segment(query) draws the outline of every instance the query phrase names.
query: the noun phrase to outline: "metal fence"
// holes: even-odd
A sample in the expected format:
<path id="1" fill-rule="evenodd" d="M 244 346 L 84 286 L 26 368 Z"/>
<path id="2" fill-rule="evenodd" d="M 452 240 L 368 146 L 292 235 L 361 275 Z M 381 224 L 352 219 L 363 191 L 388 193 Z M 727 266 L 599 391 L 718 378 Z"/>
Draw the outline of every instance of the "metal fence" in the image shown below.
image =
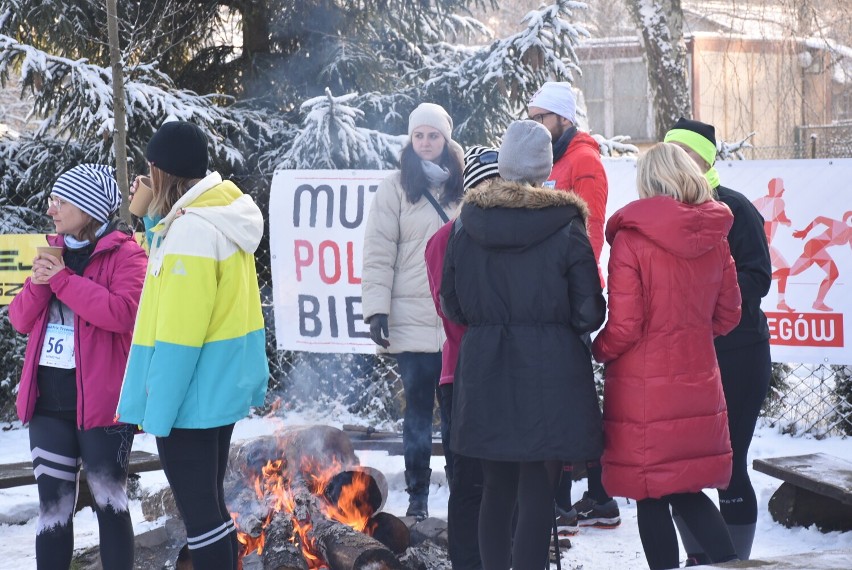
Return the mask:
<path id="1" fill-rule="evenodd" d="M 374 422 L 398 424 L 404 404 L 400 379 L 393 359 L 359 355 L 314 355 L 276 350 L 270 294 L 263 299 L 267 312 L 267 344 L 273 378 L 272 385 L 279 388 L 285 399 L 293 405 L 316 405 L 317 399 L 324 405 L 339 405 Z M 764 405 L 762 421 L 792 435 L 822 437 L 852 435 L 852 365 L 841 366 L 774 363 L 771 388 Z M 744 150 L 744 157 L 751 159 L 792 159 L 852 157 L 852 125 L 837 127 L 804 127 L 797 130 L 797 144 L 783 147 L 760 147 Z M 268 275 L 269 250 L 261 253 L 258 259 L 259 275 Z M 602 367 L 596 367 L 597 393 L 602 394 Z M 271 285 L 260 278 L 265 291 L 271 291 Z"/>
<path id="2" fill-rule="evenodd" d="M 794 134 L 795 144 L 784 146 L 761 146 L 741 150 L 744 158 L 755 160 L 787 159 L 840 158 L 852 158 L 852 124 L 839 124 L 835 125 L 796 127 Z"/>
<path id="3" fill-rule="evenodd" d="M 370 355 L 340 354 L 331 355 L 276 350 L 269 248 L 265 240 L 257 254 L 257 266 L 267 327 L 266 336 L 271 375 L 270 392 L 275 400 L 269 406 L 301 407 L 308 406 L 338 407 L 348 413 L 362 416 L 365 421 L 393 429 L 399 429 L 404 403 L 400 378 L 393 359 Z M 852 435 L 852 365 L 834 366 L 777 363 L 773 365 L 773 384 L 764 407 L 764 421 L 786 433 L 819 437 L 834 435 Z M 0 314 L 0 414 L 9 419 L 13 413 L 15 383 L 20 374 L 23 352 L 23 338 L 12 330 L 3 307 Z M 800 146 L 781 149 L 753 149 L 751 158 L 794 158 L 804 147 Z M 265 210 L 268 192 L 256 191 L 258 204 Z M 599 388 L 603 383 L 599 367 L 596 372 Z"/>
<path id="4" fill-rule="evenodd" d="M 363 417 L 365 422 L 391 429 L 400 429 L 404 400 L 398 371 L 392 358 L 367 355 L 337 354 L 313 354 L 275 350 L 274 333 L 268 330 L 268 350 L 275 355 L 271 360 L 273 393 L 280 395 L 283 406 L 299 409 L 314 407 L 340 407 L 349 413 Z M 763 407 L 762 422 L 786 434 L 819 438 L 852 435 L 852 366 L 834 366 L 774 363 L 770 391 Z M 596 381 L 599 395 L 603 392 L 602 367 L 596 365 Z"/>

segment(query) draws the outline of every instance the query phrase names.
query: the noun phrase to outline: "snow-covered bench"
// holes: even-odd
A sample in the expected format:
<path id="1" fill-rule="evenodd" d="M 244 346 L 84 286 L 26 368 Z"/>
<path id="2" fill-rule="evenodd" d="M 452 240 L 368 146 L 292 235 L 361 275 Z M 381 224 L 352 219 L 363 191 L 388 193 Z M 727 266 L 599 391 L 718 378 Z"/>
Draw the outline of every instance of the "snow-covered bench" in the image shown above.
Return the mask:
<path id="1" fill-rule="evenodd" d="M 353 425 L 343 425 L 343 432 L 348 436 L 352 444 L 353 449 L 358 450 L 376 450 L 385 451 L 390 455 L 404 455 L 402 437 L 400 433 L 377 430 L 373 427 Z M 432 442 L 432 455 L 443 455 L 443 448 L 440 437 L 433 435 Z"/>
<path id="2" fill-rule="evenodd" d="M 787 527 L 816 525 L 823 532 L 838 530 L 844 531 L 852 530 L 852 462 L 823 453 L 760 459 L 753 460 L 753 469 L 784 481 L 769 500 L 769 510 L 774 520 Z"/>
<path id="3" fill-rule="evenodd" d="M 32 463 L 28 461 L 19 463 L 0 465 L 0 489 L 10 488 L 25 485 L 35 484 Z M 132 451 L 130 455 L 130 463 L 129 472 L 132 474 L 143 472 L 160 470 L 161 467 L 158 455 L 142 451 Z M 81 476 L 81 480 L 85 480 L 85 470 L 82 470 Z"/>
<path id="4" fill-rule="evenodd" d="M 36 482 L 31 461 L 9 464 L 0 464 L 0 489 L 4 489 L 27 485 L 35 484 Z M 161 470 L 161 466 L 158 455 L 142 451 L 132 451 L 130 457 L 129 472 L 132 480 L 138 478 L 138 473 Z M 80 485 L 77 504 L 77 511 L 93 504 L 88 485 Z M 86 477 L 85 468 L 81 472 L 81 481 L 85 481 Z"/>

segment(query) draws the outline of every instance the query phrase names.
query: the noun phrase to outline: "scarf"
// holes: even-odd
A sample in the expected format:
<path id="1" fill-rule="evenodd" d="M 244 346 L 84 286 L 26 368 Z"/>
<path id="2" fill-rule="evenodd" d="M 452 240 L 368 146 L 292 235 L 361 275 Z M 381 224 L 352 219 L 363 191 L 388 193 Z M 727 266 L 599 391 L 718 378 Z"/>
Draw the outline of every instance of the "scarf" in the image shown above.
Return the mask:
<path id="1" fill-rule="evenodd" d="M 557 141 L 554 141 L 552 145 L 553 149 L 553 162 L 555 163 L 560 159 L 561 159 L 577 132 L 576 126 L 572 126 L 564 131 Z"/>
<path id="2" fill-rule="evenodd" d="M 437 186 L 442 184 L 449 178 L 450 174 L 449 170 L 431 161 L 422 160 L 421 163 L 423 172 L 429 181 L 431 186 Z"/>
<path id="3" fill-rule="evenodd" d="M 79 240 L 67 233 L 64 237 L 64 244 L 70 249 L 81 249 L 90 245 L 90 240 Z M 96 232 L 96 237 L 101 237 L 105 232 L 109 225 L 109 220 L 100 226 Z"/>

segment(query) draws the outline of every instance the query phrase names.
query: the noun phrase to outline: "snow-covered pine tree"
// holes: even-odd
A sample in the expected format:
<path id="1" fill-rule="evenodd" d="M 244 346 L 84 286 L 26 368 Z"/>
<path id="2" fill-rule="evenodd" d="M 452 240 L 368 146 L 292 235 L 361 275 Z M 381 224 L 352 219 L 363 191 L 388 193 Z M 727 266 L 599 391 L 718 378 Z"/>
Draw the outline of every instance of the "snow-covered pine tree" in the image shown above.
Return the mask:
<path id="1" fill-rule="evenodd" d="M 569 20 L 586 5 L 572 0 L 561 0 L 529 13 L 517 34 L 490 44 L 471 47 L 456 43 L 472 32 L 481 33 L 485 26 L 468 15 L 471 7 L 495 6 L 487 0 L 331 0 L 321 3 L 296 3 L 279 0 L 235 4 L 231 2 L 178 2 L 174 0 L 137 0 L 119 3 L 119 17 L 128 94 L 128 130 L 131 156 L 139 161 L 143 144 L 153 129 L 169 115 L 197 120 L 221 141 L 216 166 L 227 171 L 254 171 L 258 164 L 270 165 L 269 154 L 281 156 L 281 146 L 292 142 L 275 134 L 307 126 L 300 123 L 302 104 L 331 90 L 334 96 L 358 95 L 350 104 L 362 112 L 353 120 L 356 127 L 392 134 L 404 133 L 407 113 L 423 99 L 443 104 L 455 117 L 461 143 L 493 143 L 535 89 L 546 79 L 570 80 L 578 69 L 573 47 L 587 31 Z M 36 5 L 15 0 L 0 0 L 0 77 L 7 77 L 11 68 L 21 71 L 24 88 L 35 93 L 34 119 L 44 121 L 34 139 L 55 138 L 80 142 L 88 159 L 107 159 L 113 131 L 103 3 L 98 0 L 54 0 Z M 58 170 L 70 162 L 60 159 L 53 162 Z M 48 168 L 47 179 L 56 173 Z"/>
<path id="2" fill-rule="evenodd" d="M 495 0 L 325 0 L 321 3 L 272 0 L 234 3 L 230 1 L 126 0 L 118 3 L 125 91 L 130 173 L 144 170 L 144 146 L 154 130 L 169 116 L 194 121 L 209 134 L 213 156 L 212 167 L 234 179 L 265 208 L 274 168 L 395 168 L 409 112 L 422 100 L 442 104 L 456 120 L 455 136 L 461 144 L 495 144 L 509 122 L 519 116 L 530 94 L 545 80 L 571 80 L 579 65 L 573 47 L 588 32 L 571 21 L 586 5 L 572 0 L 551 0 L 551 4 L 530 12 L 513 36 L 473 46 L 462 43 L 469 33 L 484 34 L 486 27 L 470 15 L 470 8 L 496 8 Z M 5 81 L 12 72 L 20 75 L 24 93 L 33 97 L 32 130 L 15 137 L 0 135 L 0 203 L 4 208 L 3 228 L 45 229 L 45 200 L 51 184 L 62 171 L 82 161 L 112 162 L 113 117 L 105 5 L 101 0 L 0 0 L 0 80 Z M 268 244 L 263 243 L 258 253 L 260 281 L 268 283 Z"/>

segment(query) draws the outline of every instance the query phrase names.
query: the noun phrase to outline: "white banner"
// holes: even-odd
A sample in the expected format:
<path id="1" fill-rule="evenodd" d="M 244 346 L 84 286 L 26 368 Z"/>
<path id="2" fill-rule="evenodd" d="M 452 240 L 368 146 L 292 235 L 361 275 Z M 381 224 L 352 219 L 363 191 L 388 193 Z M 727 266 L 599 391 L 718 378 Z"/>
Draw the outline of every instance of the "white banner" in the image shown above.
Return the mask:
<path id="1" fill-rule="evenodd" d="M 852 360 L 849 340 L 852 331 L 845 315 L 852 315 L 852 186 L 852 159 L 728 161 L 717 163 L 722 185 L 741 192 L 757 207 L 764 219 L 772 260 L 773 280 L 769 293 L 761 305 L 769 321 L 772 359 L 777 362 L 850 364 Z M 631 159 L 604 160 L 609 182 L 608 216 L 637 197 L 635 186 L 635 161 Z M 605 246 L 601 262 L 605 272 L 608 250 Z"/>
<path id="2" fill-rule="evenodd" d="M 722 184 L 746 195 L 764 215 L 773 259 L 773 284 L 762 306 L 769 319 L 773 360 L 779 362 L 852 364 L 852 351 L 846 341 L 852 334 L 843 315 L 852 313 L 852 289 L 849 285 L 852 268 L 852 159 L 834 160 L 739 161 L 718 163 Z M 278 171 L 273 177 L 269 211 L 276 335 L 279 349 L 319 352 L 375 352 L 362 319 L 360 282 L 363 232 L 371 201 L 378 184 L 388 171 L 323 171 Z M 609 182 L 608 216 L 637 197 L 635 187 L 635 161 L 631 159 L 604 159 Z M 605 272 L 609 252 L 606 245 L 600 261 Z"/>
<path id="3" fill-rule="evenodd" d="M 375 351 L 361 312 L 361 275 L 363 234 L 371 201 L 379 183 L 389 172 L 328 170 L 308 171 L 276 171 L 272 182 L 269 211 L 271 257 L 276 338 L 278 349 L 330 353 L 352 352 L 371 353 Z"/>

